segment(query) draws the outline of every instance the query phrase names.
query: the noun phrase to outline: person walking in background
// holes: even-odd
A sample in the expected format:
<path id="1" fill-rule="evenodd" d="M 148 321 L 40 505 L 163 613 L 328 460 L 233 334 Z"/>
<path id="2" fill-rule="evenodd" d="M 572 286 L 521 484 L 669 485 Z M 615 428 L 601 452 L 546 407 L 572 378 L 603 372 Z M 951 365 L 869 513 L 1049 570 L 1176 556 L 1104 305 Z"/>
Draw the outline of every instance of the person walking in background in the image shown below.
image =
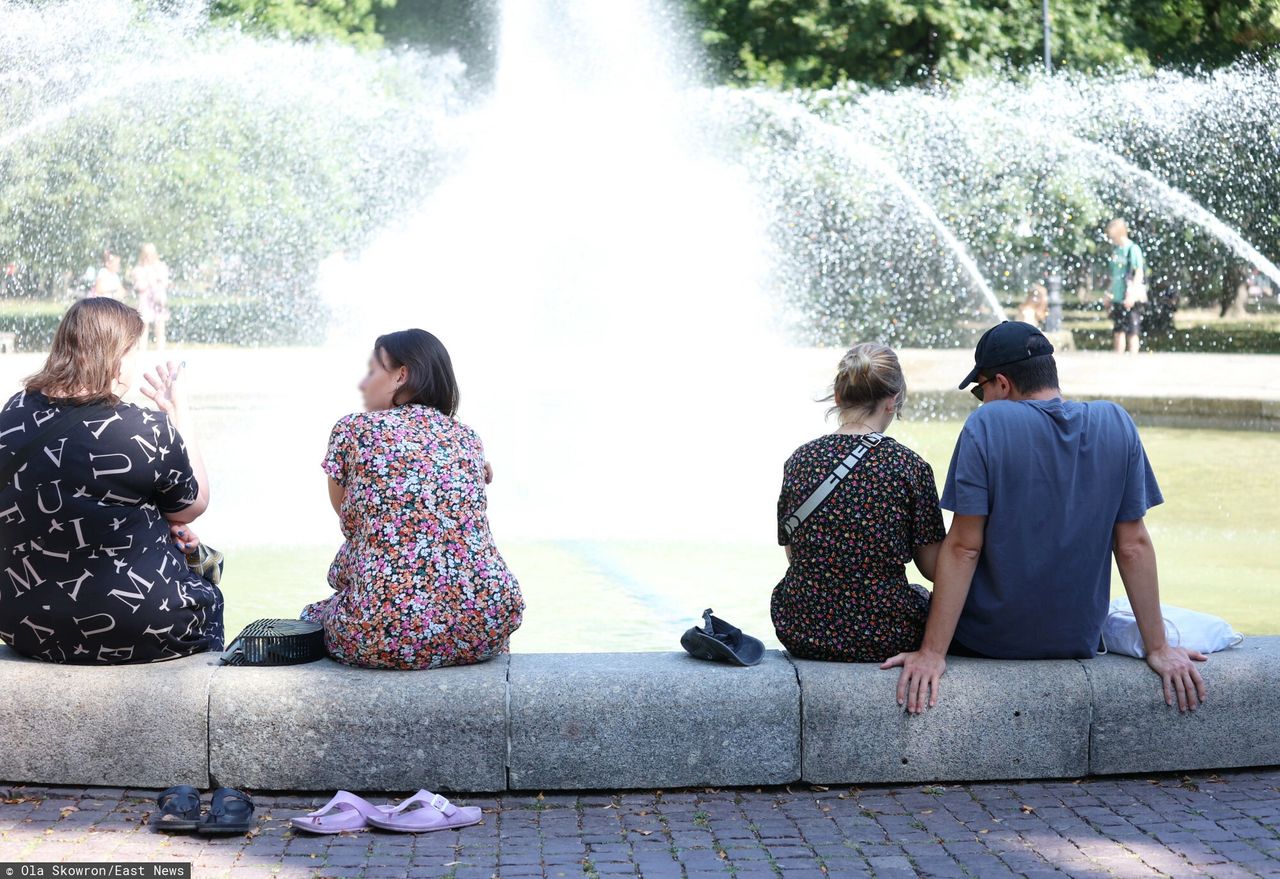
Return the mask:
<path id="1" fill-rule="evenodd" d="M 90 297 L 105 297 L 117 300 L 121 299 L 123 295 L 123 286 L 120 275 L 121 263 L 120 257 L 109 249 L 105 249 L 102 258 L 102 264 L 96 274 L 93 286 L 85 296 Z"/>
<path id="2" fill-rule="evenodd" d="M 333 428 L 323 467 L 345 541 L 328 571 L 333 596 L 305 607 L 301 617 L 322 624 L 330 656 L 349 665 L 372 668 L 421 669 L 480 663 L 507 651 L 509 637 L 521 625 L 524 603 L 518 584 L 496 547 L 488 524 L 486 488 L 493 475 L 477 433 L 454 417 L 460 397 L 448 351 L 435 336 L 418 328 L 379 336 L 360 387 L 366 411 L 342 417 Z"/>
<path id="3" fill-rule="evenodd" d="M 929 606 L 929 591 L 908 583 L 904 564 L 913 560 L 923 576 L 932 581 L 938 549 L 945 531 L 932 469 L 919 455 L 892 439 L 881 436 L 903 406 L 907 386 L 895 351 L 880 343 L 855 344 L 840 361 L 831 396 L 839 415 L 839 429 L 799 447 L 786 462 L 778 504 L 779 542 L 785 546 L 789 567 L 772 594 L 771 615 L 779 641 L 797 658 L 847 662 L 878 661 L 919 646 Z M 815 491 L 843 472 L 844 476 L 820 504 L 806 513 Z M 845 470 L 849 458 L 861 452 L 856 464 Z"/>
<path id="4" fill-rule="evenodd" d="M 138 310 L 144 323 L 144 329 L 140 342 L 141 349 L 146 350 L 149 336 L 153 330 L 157 350 L 164 350 L 166 343 L 166 322 L 168 318 L 167 297 L 170 280 L 169 267 L 159 258 L 156 246 L 150 242 L 142 244 L 137 261 L 130 274 L 131 281 L 138 298 Z"/>
<path id="5" fill-rule="evenodd" d="M 1135 354 L 1139 352 L 1143 313 L 1146 300 L 1146 262 L 1141 248 L 1130 239 L 1126 221 L 1117 217 L 1107 224 L 1106 235 L 1113 245 L 1113 251 L 1109 262 L 1112 303 L 1111 314 L 1113 326 L 1114 352 L 1121 353 L 1127 352 Z"/>

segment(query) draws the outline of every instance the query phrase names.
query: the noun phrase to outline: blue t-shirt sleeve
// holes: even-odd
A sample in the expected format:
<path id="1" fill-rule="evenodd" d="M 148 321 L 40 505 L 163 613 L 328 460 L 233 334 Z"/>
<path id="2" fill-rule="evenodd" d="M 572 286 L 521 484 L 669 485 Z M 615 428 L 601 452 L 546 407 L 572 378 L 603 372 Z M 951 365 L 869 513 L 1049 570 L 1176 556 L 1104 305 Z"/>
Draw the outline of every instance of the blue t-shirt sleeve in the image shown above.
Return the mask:
<path id="1" fill-rule="evenodd" d="M 988 476 L 985 451 L 968 422 L 960 433 L 950 463 L 940 505 L 958 515 L 990 515 Z"/>
<path id="2" fill-rule="evenodd" d="M 1126 412 L 1125 417 L 1130 435 L 1128 463 L 1125 485 L 1125 490 L 1116 518 L 1117 522 L 1132 521 L 1142 518 L 1149 509 L 1163 502 L 1163 497 L 1138 434 Z"/>

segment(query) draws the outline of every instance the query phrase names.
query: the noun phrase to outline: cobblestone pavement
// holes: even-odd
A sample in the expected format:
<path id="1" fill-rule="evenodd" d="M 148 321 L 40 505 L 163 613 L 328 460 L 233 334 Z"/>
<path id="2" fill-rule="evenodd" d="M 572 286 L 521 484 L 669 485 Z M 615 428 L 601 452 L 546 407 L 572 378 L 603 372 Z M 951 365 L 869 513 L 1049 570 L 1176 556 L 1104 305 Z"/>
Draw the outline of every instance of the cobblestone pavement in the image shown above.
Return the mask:
<path id="1" fill-rule="evenodd" d="M 223 838 L 157 834 L 144 826 L 154 791 L 0 786 L 0 861 L 191 861 L 195 877 L 485 877 L 735 877 L 745 879 L 816 877 L 1195 877 L 1280 876 L 1280 770 L 1064 782 L 821 789 L 800 785 L 779 789 L 455 797 L 458 802 L 483 806 L 486 820 L 479 827 L 412 836 L 370 831 L 332 836 L 294 835 L 286 819 L 321 804 L 326 798 L 293 794 L 257 795 L 260 825 L 251 835 Z"/>

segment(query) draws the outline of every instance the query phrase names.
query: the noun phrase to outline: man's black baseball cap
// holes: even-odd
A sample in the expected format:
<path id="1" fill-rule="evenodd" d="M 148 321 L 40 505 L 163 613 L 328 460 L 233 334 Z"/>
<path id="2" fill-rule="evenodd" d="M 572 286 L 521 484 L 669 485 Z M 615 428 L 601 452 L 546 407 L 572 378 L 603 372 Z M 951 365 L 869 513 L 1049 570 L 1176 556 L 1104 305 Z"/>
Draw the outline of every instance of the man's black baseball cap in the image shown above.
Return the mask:
<path id="1" fill-rule="evenodd" d="M 1017 321 L 1005 321 L 985 332 L 975 348 L 975 365 L 958 387 L 964 389 L 976 381 L 980 373 L 1027 360 L 1039 356 L 1051 355 L 1054 351 L 1053 346 L 1040 330 L 1028 323 Z"/>

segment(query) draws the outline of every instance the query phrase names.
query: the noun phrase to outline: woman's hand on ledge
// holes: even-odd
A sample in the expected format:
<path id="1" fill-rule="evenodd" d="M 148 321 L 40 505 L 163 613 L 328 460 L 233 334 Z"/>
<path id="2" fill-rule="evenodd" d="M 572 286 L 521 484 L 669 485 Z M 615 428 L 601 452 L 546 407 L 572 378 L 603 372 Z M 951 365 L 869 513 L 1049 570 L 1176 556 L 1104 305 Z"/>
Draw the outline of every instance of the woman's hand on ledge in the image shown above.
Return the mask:
<path id="1" fill-rule="evenodd" d="M 1179 711 L 1195 710 L 1206 699 L 1207 690 L 1195 663 L 1207 661 L 1207 657 L 1199 651 L 1167 645 L 1147 653 L 1146 662 L 1161 678 L 1166 705 L 1173 706 L 1175 697 Z"/>
<path id="2" fill-rule="evenodd" d="M 493 480 L 493 470 L 491 464 L 486 461 L 484 467 L 484 476 L 486 484 L 491 484 Z"/>
<path id="3" fill-rule="evenodd" d="M 944 655 L 925 650 L 896 654 L 881 664 L 880 669 L 901 668 L 896 695 L 898 704 L 905 707 L 909 714 L 922 714 L 926 707 L 933 708 L 938 702 L 940 693 L 939 684 L 941 676 L 945 673 L 946 663 Z"/>
<path id="4" fill-rule="evenodd" d="M 184 555 L 194 551 L 201 545 L 198 537 L 189 525 L 174 523 L 170 527 L 170 533 L 175 545 Z"/>

